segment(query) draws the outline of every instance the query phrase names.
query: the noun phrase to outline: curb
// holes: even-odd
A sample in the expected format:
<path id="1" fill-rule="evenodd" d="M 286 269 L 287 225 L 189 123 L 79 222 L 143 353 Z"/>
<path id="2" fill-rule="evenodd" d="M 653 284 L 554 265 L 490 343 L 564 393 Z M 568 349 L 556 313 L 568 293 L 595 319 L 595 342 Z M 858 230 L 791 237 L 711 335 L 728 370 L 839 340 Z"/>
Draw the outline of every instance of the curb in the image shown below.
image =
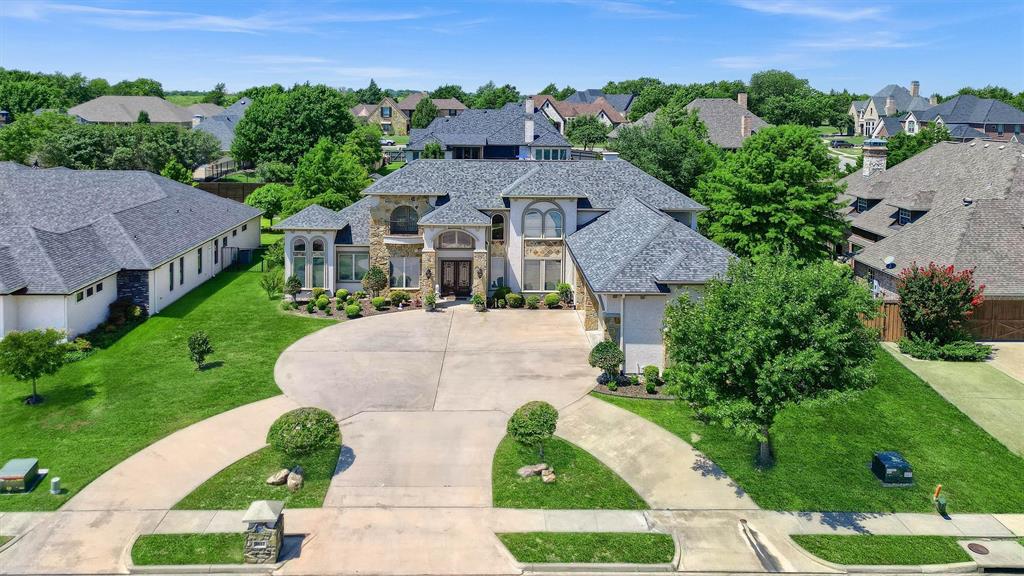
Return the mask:
<path id="1" fill-rule="evenodd" d="M 519 563 L 519 567 L 526 572 L 535 573 L 645 573 L 674 572 L 676 567 L 670 563 L 648 564 L 608 563 Z"/>
<path id="2" fill-rule="evenodd" d="M 913 565 L 847 565 L 834 563 L 823 559 L 811 553 L 790 538 L 793 547 L 808 558 L 822 565 L 844 573 L 885 574 L 948 574 L 977 573 L 982 571 L 978 564 L 972 561 L 968 562 L 945 564 Z"/>
<path id="3" fill-rule="evenodd" d="M 0 553 L 1 553 L 13 546 L 16 543 L 25 535 L 23 534 L 19 534 L 11 537 L 7 542 L 0 546 Z"/>

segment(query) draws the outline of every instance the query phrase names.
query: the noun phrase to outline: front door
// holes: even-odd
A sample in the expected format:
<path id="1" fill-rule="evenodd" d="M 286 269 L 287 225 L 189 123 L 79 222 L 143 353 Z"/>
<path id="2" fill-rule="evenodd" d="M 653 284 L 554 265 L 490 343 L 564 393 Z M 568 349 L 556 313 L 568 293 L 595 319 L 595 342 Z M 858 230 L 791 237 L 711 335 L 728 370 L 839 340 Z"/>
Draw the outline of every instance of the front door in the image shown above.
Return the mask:
<path id="1" fill-rule="evenodd" d="M 443 295 L 453 294 L 457 296 L 468 296 L 471 292 L 471 261 L 467 260 L 444 260 L 442 266 L 441 291 Z"/>

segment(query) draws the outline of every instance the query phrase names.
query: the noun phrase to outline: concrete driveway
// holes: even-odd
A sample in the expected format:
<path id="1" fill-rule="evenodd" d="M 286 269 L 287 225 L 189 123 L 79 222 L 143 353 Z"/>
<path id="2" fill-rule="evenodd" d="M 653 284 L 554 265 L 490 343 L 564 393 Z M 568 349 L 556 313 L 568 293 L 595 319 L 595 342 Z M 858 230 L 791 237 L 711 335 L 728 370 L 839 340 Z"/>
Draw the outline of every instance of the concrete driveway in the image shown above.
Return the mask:
<path id="1" fill-rule="evenodd" d="M 283 392 L 300 405 L 323 406 L 339 418 L 347 451 L 327 496 L 326 506 L 414 506 L 487 507 L 491 505 L 491 461 L 495 448 L 503 436 L 508 416 L 525 401 L 544 400 L 561 409 L 589 393 L 598 372 L 587 365 L 589 346 L 575 313 L 568 311 L 494 310 L 480 314 L 467 305 L 458 305 L 429 314 L 418 310 L 372 317 L 333 326 L 298 341 L 280 356 L 274 374 Z"/>

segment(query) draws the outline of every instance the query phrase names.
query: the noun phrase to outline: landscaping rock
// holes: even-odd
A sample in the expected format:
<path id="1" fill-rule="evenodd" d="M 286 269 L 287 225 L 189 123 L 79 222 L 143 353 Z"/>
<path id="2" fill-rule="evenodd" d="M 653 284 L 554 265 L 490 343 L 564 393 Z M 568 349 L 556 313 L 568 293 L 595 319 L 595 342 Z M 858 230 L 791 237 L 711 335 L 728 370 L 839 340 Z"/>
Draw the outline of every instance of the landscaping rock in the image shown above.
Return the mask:
<path id="1" fill-rule="evenodd" d="M 287 481 L 291 471 L 287 468 L 283 468 L 269 477 L 266 481 L 267 484 L 277 486 L 284 485 Z"/>
<path id="2" fill-rule="evenodd" d="M 287 478 L 287 488 L 292 492 L 297 491 L 303 487 L 304 481 L 304 472 L 301 466 L 296 466 L 289 474 Z"/>
<path id="3" fill-rule="evenodd" d="M 549 469 L 549 466 L 545 463 L 540 463 L 540 464 L 524 466 L 517 470 L 517 474 L 522 478 L 526 478 L 540 474 L 544 471 Z"/>
<path id="4" fill-rule="evenodd" d="M 556 482 L 556 476 L 553 469 L 548 468 L 541 472 L 541 478 L 543 483 L 548 484 Z"/>

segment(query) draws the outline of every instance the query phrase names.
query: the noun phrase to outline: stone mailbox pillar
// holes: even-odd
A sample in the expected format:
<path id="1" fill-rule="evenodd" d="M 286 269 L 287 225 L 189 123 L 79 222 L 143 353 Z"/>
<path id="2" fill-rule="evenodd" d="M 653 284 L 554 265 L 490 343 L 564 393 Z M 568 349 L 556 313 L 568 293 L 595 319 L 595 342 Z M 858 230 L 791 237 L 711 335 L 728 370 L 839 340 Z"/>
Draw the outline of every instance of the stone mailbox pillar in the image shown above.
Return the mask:
<path id="1" fill-rule="evenodd" d="M 283 501 L 253 501 L 242 520 L 246 523 L 244 551 L 244 563 L 260 564 L 277 563 L 283 543 Z"/>

